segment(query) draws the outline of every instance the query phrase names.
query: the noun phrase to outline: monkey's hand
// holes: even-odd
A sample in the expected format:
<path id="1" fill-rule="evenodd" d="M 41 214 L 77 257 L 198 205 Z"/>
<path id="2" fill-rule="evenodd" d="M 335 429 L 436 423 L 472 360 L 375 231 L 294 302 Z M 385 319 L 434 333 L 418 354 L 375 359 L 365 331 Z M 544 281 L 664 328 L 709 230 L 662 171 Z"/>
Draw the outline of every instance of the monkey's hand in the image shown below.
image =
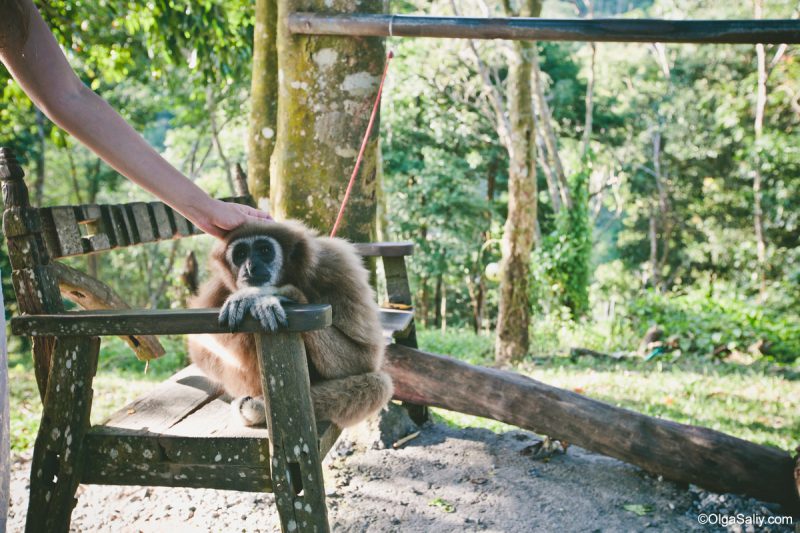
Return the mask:
<path id="1" fill-rule="evenodd" d="M 220 325 L 228 327 L 231 331 L 235 331 L 241 324 L 248 312 L 257 319 L 266 330 L 271 332 L 277 330 L 279 326 L 287 326 L 286 314 L 281 304 L 280 297 L 276 295 L 274 287 L 248 287 L 237 291 L 229 296 L 224 303 L 220 311 L 219 320 Z"/>

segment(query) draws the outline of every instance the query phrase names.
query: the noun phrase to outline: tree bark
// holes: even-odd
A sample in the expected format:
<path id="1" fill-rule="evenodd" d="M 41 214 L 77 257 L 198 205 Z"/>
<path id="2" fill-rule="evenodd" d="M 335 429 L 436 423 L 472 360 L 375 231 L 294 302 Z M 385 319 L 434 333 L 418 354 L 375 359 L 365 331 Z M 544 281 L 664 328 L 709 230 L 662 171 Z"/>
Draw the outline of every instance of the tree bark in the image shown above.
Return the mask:
<path id="1" fill-rule="evenodd" d="M 277 0 L 255 0 L 255 18 L 251 88 L 251 101 L 250 124 L 248 139 L 248 189 L 257 201 L 263 198 L 269 197 L 270 179 L 270 161 L 275 143 L 277 127 L 278 85 L 277 34 Z"/>
<path id="2" fill-rule="evenodd" d="M 767 99 L 767 81 L 768 75 L 766 61 L 766 53 L 764 44 L 756 44 L 757 62 L 757 86 L 754 128 L 754 173 L 753 186 L 754 206 L 753 210 L 758 266 L 759 288 L 759 300 L 763 301 L 766 295 L 766 242 L 762 202 L 763 202 L 763 195 L 762 191 L 763 181 L 761 169 L 761 143 L 763 135 L 764 117 Z M 763 0 L 754 0 L 754 18 L 761 19 L 763 15 Z"/>
<path id="3" fill-rule="evenodd" d="M 213 143 L 222 162 L 225 172 L 226 180 L 228 183 L 231 195 L 236 195 L 236 190 L 231 165 L 223 150 L 219 137 L 220 129 L 218 126 L 216 118 L 216 101 L 211 87 L 208 87 L 206 93 L 206 100 Z"/>
<path id="4" fill-rule="evenodd" d="M 8 504 L 10 497 L 10 434 L 8 372 L 8 365 L 6 339 L 5 315 L 0 317 L 2 324 L 0 331 L 0 532 L 6 532 Z M 2 291 L 0 291 L 0 305 L 4 310 Z"/>
<path id="5" fill-rule="evenodd" d="M 493 419 L 520 427 L 634 464 L 649 472 L 678 482 L 693 483 L 712 491 L 742 493 L 764 500 L 784 504 L 789 512 L 800 512 L 800 501 L 793 475 L 794 461 L 789 453 L 772 447 L 762 446 L 705 428 L 687 425 L 648 416 L 601 402 L 573 392 L 559 389 L 512 372 L 475 366 L 450 358 L 395 344 L 387 348 L 386 369 L 393 379 L 396 399 Z"/>
<path id="6" fill-rule="evenodd" d="M 595 66 L 597 47 L 595 42 L 589 43 L 591 48 L 589 73 L 587 83 L 587 87 L 585 99 L 585 123 L 581 148 L 581 157 L 585 159 L 588 155 L 593 127 L 593 97 L 595 77 Z"/>
<path id="7" fill-rule="evenodd" d="M 532 60 L 536 52 L 535 43 L 515 40 L 510 57 L 508 81 L 508 107 L 511 136 L 509 150 L 508 211 L 501 242 L 502 257 L 501 264 L 500 297 L 495 348 L 495 359 L 501 365 L 522 359 L 528 353 L 530 312 L 528 284 L 530 268 L 530 254 L 533 248 L 537 213 L 536 152 L 534 118 L 532 106 Z M 524 0 L 522 9 L 515 16 L 539 16 L 542 2 L 534 0 Z"/>
<path id="8" fill-rule="evenodd" d="M 383 39 L 374 38 L 319 37 L 292 35 L 286 24 L 287 14 L 294 12 L 331 11 L 324 0 L 278 0 L 279 115 L 270 191 L 274 216 L 279 219 L 300 218 L 321 231 L 329 231 L 333 225 L 358 153 L 376 96 L 385 59 Z M 373 236 L 376 210 L 376 173 L 379 143 L 377 124 L 370 138 L 339 234 L 352 240 L 368 240 Z M 336 12 L 383 13 L 384 2 L 377 0 L 343 0 L 336 3 Z"/>
<path id="9" fill-rule="evenodd" d="M 45 119 L 44 115 L 38 108 L 34 108 L 35 112 L 37 131 L 37 139 L 39 147 L 36 156 L 36 177 L 33 184 L 33 205 L 36 207 L 42 207 L 43 196 L 46 173 L 46 161 L 45 156 L 46 146 Z"/>
<path id="10" fill-rule="evenodd" d="M 552 169 L 555 175 L 562 204 L 568 209 L 572 209 L 572 200 L 563 165 L 558 152 L 557 138 L 553 127 L 552 116 L 545 95 L 538 58 L 538 51 L 534 45 L 531 55 L 533 83 L 539 117 L 544 139 Z"/>

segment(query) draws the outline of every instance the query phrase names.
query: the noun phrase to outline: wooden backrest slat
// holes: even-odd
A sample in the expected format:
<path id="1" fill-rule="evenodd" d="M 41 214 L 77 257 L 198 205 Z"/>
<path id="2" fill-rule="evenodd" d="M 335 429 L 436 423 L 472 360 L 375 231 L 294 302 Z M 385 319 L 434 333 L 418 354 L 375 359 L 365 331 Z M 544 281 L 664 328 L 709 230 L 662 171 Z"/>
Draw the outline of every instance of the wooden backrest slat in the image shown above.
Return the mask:
<path id="1" fill-rule="evenodd" d="M 202 234 L 202 231 L 180 214 L 162 202 L 155 201 L 112 205 L 98 205 L 56 206 L 29 210 L 34 212 L 33 219 L 41 218 L 42 234 L 51 257 L 55 259 L 71 256 L 95 253 L 123 247 Z M 253 205 L 252 197 L 247 196 L 224 199 L 225 201 Z M 25 212 L 16 217 L 13 213 L 9 215 L 12 230 L 19 217 L 19 224 L 26 223 L 22 218 Z"/>
<path id="2" fill-rule="evenodd" d="M 175 229 L 175 234 L 179 237 L 185 237 L 193 235 L 193 225 L 184 216 L 168 207 L 167 212 L 171 222 Z"/>
<path id="3" fill-rule="evenodd" d="M 132 223 L 134 237 L 134 241 L 138 244 L 156 241 L 156 237 L 150 216 L 147 204 L 143 202 L 137 202 L 126 204 L 126 210 Z"/>
<path id="4" fill-rule="evenodd" d="M 167 206 L 161 202 L 151 202 L 149 205 L 155 225 L 156 234 L 158 238 L 163 240 L 173 238 L 176 233 L 174 226 L 173 226 L 167 213 Z"/>

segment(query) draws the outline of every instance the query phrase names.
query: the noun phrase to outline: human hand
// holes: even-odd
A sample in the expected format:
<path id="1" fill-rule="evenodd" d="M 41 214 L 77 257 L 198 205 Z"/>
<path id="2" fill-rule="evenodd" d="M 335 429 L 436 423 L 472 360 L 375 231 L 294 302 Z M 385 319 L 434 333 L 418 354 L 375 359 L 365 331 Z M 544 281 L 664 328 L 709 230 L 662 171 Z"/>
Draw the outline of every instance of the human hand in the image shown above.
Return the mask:
<path id="1" fill-rule="evenodd" d="M 210 199 L 210 203 L 204 205 L 203 209 L 194 209 L 187 217 L 199 228 L 206 233 L 222 240 L 228 232 L 247 222 L 254 222 L 273 219 L 266 213 L 246 205 L 237 204 L 214 199 Z"/>

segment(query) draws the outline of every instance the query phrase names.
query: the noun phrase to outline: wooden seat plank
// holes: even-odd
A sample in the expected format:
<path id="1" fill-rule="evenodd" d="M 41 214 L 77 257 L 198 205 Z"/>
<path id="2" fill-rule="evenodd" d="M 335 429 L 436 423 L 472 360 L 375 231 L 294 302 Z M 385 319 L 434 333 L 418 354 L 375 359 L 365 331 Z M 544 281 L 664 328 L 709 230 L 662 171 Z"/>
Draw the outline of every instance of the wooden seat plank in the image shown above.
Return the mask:
<path id="1" fill-rule="evenodd" d="M 153 391 L 129 404 L 111 415 L 102 425 L 120 429 L 130 429 L 142 433 L 159 434 L 177 424 L 189 415 L 215 399 L 222 393 L 218 386 L 209 380 L 195 365 L 191 365 L 157 386 Z"/>

